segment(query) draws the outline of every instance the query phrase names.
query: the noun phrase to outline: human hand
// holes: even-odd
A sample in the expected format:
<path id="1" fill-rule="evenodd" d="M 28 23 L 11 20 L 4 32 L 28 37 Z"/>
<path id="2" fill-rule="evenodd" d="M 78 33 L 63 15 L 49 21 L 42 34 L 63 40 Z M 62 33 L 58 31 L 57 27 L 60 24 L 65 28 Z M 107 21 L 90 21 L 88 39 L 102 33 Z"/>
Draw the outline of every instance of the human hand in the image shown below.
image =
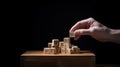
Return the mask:
<path id="1" fill-rule="evenodd" d="M 119 34 L 119 39 L 118 39 L 120 43 L 120 30 L 117 31 L 117 32 L 116 31 L 116 30 L 111 29 L 105 26 L 94 19 L 92 18 L 87 18 L 89 19 L 85 19 L 77 22 L 69 31 L 70 32 L 74 32 L 75 36 L 74 40 L 75 38 L 75 40 L 79 39 L 81 35 L 89 35 L 96 39 L 97 40 L 103 42 L 111 41 L 111 42 L 116 39 L 114 38 L 118 36 L 113 36 L 114 32 L 115 32 L 117 33 L 114 34 L 118 33 L 116 34 Z"/>

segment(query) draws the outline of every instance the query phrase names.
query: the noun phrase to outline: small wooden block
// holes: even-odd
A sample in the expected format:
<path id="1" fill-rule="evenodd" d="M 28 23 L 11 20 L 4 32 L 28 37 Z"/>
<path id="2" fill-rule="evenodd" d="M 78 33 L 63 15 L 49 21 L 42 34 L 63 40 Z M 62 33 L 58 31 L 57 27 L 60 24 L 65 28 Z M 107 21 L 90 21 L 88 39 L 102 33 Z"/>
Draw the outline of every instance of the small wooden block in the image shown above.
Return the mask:
<path id="1" fill-rule="evenodd" d="M 75 36 L 74 32 L 69 32 L 69 37 L 75 37 Z"/>
<path id="2" fill-rule="evenodd" d="M 73 55 L 74 54 L 80 53 L 80 48 L 77 47 L 79 46 L 72 46 Z"/>
<path id="3" fill-rule="evenodd" d="M 72 54 L 73 53 L 72 49 L 68 48 L 66 48 L 66 54 Z"/>
<path id="4" fill-rule="evenodd" d="M 65 48 L 65 45 L 63 41 L 60 41 L 59 43 L 59 47 L 64 48 Z"/>
<path id="5" fill-rule="evenodd" d="M 70 38 L 69 37 L 65 37 L 64 39 L 64 43 L 66 43 L 70 44 Z"/>
<path id="6" fill-rule="evenodd" d="M 59 39 L 53 39 L 52 42 L 52 47 L 59 47 Z"/>
<path id="7" fill-rule="evenodd" d="M 56 54 L 57 53 L 55 48 L 49 48 L 51 49 L 51 53 L 49 54 Z"/>
<path id="8" fill-rule="evenodd" d="M 56 54 L 57 52 L 55 48 L 44 48 L 44 54 Z"/>
<path id="9" fill-rule="evenodd" d="M 52 43 L 50 41 L 48 44 L 48 48 L 51 48 L 52 47 Z"/>
<path id="10" fill-rule="evenodd" d="M 56 51 L 56 55 L 57 54 L 61 53 L 61 51 L 60 47 L 55 47 Z"/>
<path id="11" fill-rule="evenodd" d="M 59 46 L 57 50 L 58 50 L 58 53 L 61 53 L 61 48 Z"/>
<path id="12" fill-rule="evenodd" d="M 50 54 L 50 48 L 44 48 L 44 54 Z"/>
<path id="13" fill-rule="evenodd" d="M 61 54 L 65 54 L 66 52 L 66 48 L 61 48 Z"/>

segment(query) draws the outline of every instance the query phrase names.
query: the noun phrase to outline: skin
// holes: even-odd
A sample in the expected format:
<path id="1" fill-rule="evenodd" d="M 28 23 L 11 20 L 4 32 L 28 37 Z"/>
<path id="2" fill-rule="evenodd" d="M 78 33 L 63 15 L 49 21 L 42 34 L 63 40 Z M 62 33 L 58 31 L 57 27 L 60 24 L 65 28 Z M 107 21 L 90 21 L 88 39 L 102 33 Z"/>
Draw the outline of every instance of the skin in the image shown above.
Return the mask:
<path id="1" fill-rule="evenodd" d="M 73 25 L 69 31 L 70 32 L 74 32 L 75 36 L 75 38 L 73 39 L 77 40 L 81 37 L 79 36 L 85 35 L 89 35 L 96 39 L 97 40 L 103 42 L 112 42 L 120 44 L 120 29 L 113 29 L 109 28 L 95 20 L 94 18 L 90 18 L 86 19 L 79 21 L 74 25 Z"/>

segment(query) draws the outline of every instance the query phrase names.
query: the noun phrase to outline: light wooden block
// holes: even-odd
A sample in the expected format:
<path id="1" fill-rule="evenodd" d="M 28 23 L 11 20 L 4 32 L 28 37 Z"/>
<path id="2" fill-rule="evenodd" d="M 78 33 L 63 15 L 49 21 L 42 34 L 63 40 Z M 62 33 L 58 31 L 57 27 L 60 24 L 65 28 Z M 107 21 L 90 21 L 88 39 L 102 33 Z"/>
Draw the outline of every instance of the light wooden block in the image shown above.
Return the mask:
<path id="1" fill-rule="evenodd" d="M 57 50 L 58 50 L 58 53 L 61 53 L 61 48 L 59 46 Z"/>
<path id="2" fill-rule="evenodd" d="M 52 47 L 59 47 L 59 39 L 53 39 L 52 42 Z"/>
<path id="3" fill-rule="evenodd" d="M 65 47 L 68 48 L 70 47 L 70 38 L 69 37 L 65 37 L 64 40 Z"/>
<path id="4" fill-rule="evenodd" d="M 73 52 L 71 48 L 66 48 L 66 54 L 72 54 Z"/>
<path id="5" fill-rule="evenodd" d="M 69 32 L 69 37 L 75 37 L 75 36 L 74 32 Z"/>
<path id="6" fill-rule="evenodd" d="M 79 46 L 72 46 L 72 50 L 74 54 L 80 53 L 80 48 L 77 47 Z"/>
<path id="7" fill-rule="evenodd" d="M 48 48 L 51 48 L 52 47 L 52 43 L 50 42 L 48 42 Z"/>
<path id="8" fill-rule="evenodd" d="M 60 41 L 59 44 L 60 49 L 61 48 L 65 48 L 65 46 L 64 41 Z"/>
<path id="9" fill-rule="evenodd" d="M 50 48 L 51 50 L 51 54 L 56 54 L 57 52 L 55 48 Z"/>
<path id="10" fill-rule="evenodd" d="M 60 47 L 55 47 L 56 51 L 56 55 L 57 54 L 61 53 L 61 51 Z"/>
<path id="11" fill-rule="evenodd" d="M 44 48 L 44 54 L 50 54 L 50 48 Z"/>
<path id="12" fill-rule="evenodd" d="M 61 54 L 66 54 L 66 48 L 61 48 Z"/>
<path id="13" fill-rule="evenodd" d="M 43 50 L 44 54 L 56 54 L 57 52 L 55 48 L 44 48 L 44 52 Z"/>

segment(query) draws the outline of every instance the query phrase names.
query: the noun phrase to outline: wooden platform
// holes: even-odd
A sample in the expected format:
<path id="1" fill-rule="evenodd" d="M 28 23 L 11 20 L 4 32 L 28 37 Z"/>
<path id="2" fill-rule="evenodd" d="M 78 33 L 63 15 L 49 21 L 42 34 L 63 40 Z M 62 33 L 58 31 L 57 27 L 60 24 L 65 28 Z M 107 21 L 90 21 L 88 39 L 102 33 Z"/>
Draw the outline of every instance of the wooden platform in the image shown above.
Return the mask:
<path id="1" fill-rule="evenodd" d="M 27 51 L 21 55 L 21 67 L 95 67 L 95 54 L 89 51 L 82 51 L 78 54 L 43 54 L 43 52 L 41 51 Z"/>

